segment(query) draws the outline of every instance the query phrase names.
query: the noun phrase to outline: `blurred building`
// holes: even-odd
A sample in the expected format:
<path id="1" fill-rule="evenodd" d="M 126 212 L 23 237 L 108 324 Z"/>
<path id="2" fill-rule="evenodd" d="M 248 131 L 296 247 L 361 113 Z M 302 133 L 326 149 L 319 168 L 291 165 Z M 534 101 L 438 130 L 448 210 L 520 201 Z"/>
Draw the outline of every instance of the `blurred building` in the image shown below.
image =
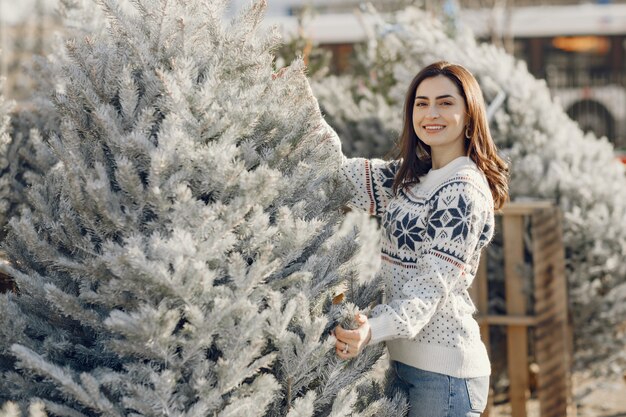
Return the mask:
<path id="1" fill-rule="evenodd" d="M 488 11 L 481 9 L 466 10 L 462 15 L 462 21 L 474 31 L 481 39 L 498 44 L 527 63 L 528 68 L 536 77 L 545 79 L 553 94 L 572 118 L 577 121 L 583 130 L 592 131 L 598 136 L 606 136 L 619 148 L 626 149 L 626 1 L 619 4 L 580 4 L 528 6 Z"/>
<path id="2" fill-rule="evenodd" d="M 337 13 L 348 12 L 360 7 L 365 2 L 362 0 L 268 0 L 268 14 L 295 15 L 304 8 L 310 7 L 321 13 Z M 467 8 L 520 7 L 531 6 L 587 4 L 591 3 L 600 4 L 625 4 L 626 0 L 543 0 L 451 0 L 460 7 Z M 441 8 L 442 4 L 452 2 L 449 0 L 369 0 L 368 2 L 374 3 L 378 10 L 395 10 L 410 5 L 421 7 L 432 10 Z M 249 0 L 232 0 L 232 9 L 235 10 L 247 4 Z"/>

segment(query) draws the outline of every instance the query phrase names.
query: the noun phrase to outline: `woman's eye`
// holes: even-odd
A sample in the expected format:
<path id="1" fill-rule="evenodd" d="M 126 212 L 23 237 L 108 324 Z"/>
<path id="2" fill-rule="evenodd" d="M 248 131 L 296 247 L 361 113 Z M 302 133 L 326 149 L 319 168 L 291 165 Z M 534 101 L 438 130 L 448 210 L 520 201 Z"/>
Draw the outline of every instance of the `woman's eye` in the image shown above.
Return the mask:
<path id="1" fill-rule="evenodd" d="M 421 104 L 419 101 L 417 104 L 416 102 L 416 107 L 422 107 L 426 106 L 426 103 L 421 102 Z"/>
<path id="2" fill-rule="evenodd" d="M 453 104 L 450 102 L 442 102 L 442 105 L 447 106 L 449 106 Z"/>

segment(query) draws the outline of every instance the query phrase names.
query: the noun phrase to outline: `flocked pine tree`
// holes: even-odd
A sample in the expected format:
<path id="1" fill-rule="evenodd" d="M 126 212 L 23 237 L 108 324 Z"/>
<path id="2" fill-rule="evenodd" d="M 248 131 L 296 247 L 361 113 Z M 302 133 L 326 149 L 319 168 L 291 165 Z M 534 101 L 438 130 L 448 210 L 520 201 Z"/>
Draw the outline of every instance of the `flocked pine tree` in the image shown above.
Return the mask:
<path id="1" fill-rule="evenodd" d="M 315 15 L 315 13 L 312 7 L 306 6 L 296 14 L 297 24 L 296 33 L 292 35 L 281 44 L 279 48 L 275 51 L 276 59 L 275 63 L 277 67 L 283 67 L 298 58 L 302 58 L 306 66 L 309 80 L 317 80 L 322 78 L 328 74 L 332 57 L 332 52 L 327 49 L 320 47 L 306 32 L 305 27 Z"/>
<path id="2" fill-rule="evenodd" d="M 331 76 L 318 80 L 312 81 L 311 85 L 328 122 L 343 141 L 345 154 L 350 157 L 380 158 L 391 153 L 398 135 L 401 124 L 401 111 L 394 105 L 390 105 L 384 96 L 375 92 L 360 80 L 356 83 L 352 76 Z"/>
<path id="3" fill-rule="evenodd" d="M 4 226 L 9 212 L 11 191 L 9 180 L 1 173 L 6 172 L 10 162 L 7 156 L 7 151 L 10 145 L 11 140 L 8 132 L 8 128 L 10 121 L 9 113 L 11 106 L 4 98 L 2 94 L 0 94 L 0 226 Z M 4 274 L 0 273 L 0 293 L 12 289 L 13 284 L 9 277 Z M 4 262 L 4 256 L 0 251 L 0 262 Z M 2 91 L 2 85 L 3 79 L 0 79 L 0 92 Z"/>
<path id="4" fill-rule="evenodd" d="M 0 171 L 0 177 L 7 190 L 3 199 L 4 207 L 3 215 L 0 219 L 0 242 L 5 238 L 7 221 L 30 204 L 25 194 L 29 187 L 42 181 L 47 173 L 59 160 L 44 142 L 44 138 L 58 133 L 60 122 L 49 93 L 62 83 L 59 58 L 64 56 L 63 42 L 59 35 L 48 30 L 36 38 L 40 41 L 45 39 L 45 43 L 27 53 L 17 55 L 23 58 L 11 64 L 20 68 L 20 84 L 28 87 L 17 92 L 18 98 L 10 113 L 9 138 L 2 150 L 3 165 Z M 51 16 L 45 15 L 42 4 L 38 1 L 37 6 L 38 19 L 40 23 L 46 20 L 54 20 Z M 54 54 L 46 54 L 48 58 L 33 53 L 44 53 L 54 50 Z M 31 93 L 26 96 L 27 89 Z"/>
<path id="5" fill-rule="evenodd" d="M 544 81 L 534 79 L 524 64 L 494 46 L 476 43 L 472 34 L 464 31 L 455 34 L 418 8 L 409 7 L 399 12 L 383 17 L 373 12 L 378 24 L 370 29 L 375 35 L 369 42 L 369 48 L 359 56 L 363 66 L 372 68 L 374 76 L 352 79 L 351 86 L 368 85 L 372 80 L 393 80 L 387 88 L 378 88 L 367 100 L 371 103 L 381 102 L 380 93 L 387 102 L 400 108 L 406 87 L 419 68 L 442 59 L 462 64 L 472 71 L 480 83 L 488 103 L 493 105 L 492 133 L 499 147 L 511 162 L 511 198 L 537 198 L 555 201 L 564 212 L 564 232 L 570 292 L 571 312 L 574 319 L 576 358 L 579 366 L 597 365 L 595 369 L 603 371 L 625 369 L 626 355 L 623 321 L 626 314 L 626 225 L 626 199 L 622 196 L 626 185 L 625 169 L 614 157 L 612 147 L 607 140 L 584 134 L 551 97 Z M 383 126 L 397 123 L 395 115 L 378 123 Z M 340 101 L 335 107 L 344 107 Z M 349 96 L 345 101 L 352 104 Z"/>
<path id="6" fill-rule="evenodd" d="M 15 414 L 35 399 L 33 414 L 43 406 L 51 415 L 240 416 L 402 415 L 402 399 L 385 397 L 380 383 L 368 372 L 381 355 L 381 348 L 368 348 L 356 361 L 338 361 L 328 331 L 339 321 L 346 322 L 377 297 L 371 253 L 377 251 L 377 233 L 367 217 L 352 214 L 340 224 L 345 194 L 335 176 L 340 162 L 320 145 L 328 137 L 321 124 L 321 116 L 298 61 L 280 78 L 272 80 L 272 52 L 278 43 L 275 35 L 258 29 L 265 5 L 258 1 L 232 20 L 225 20 L 225 1 L 134 0 L 135 12 L 123 12 L 114 0 L 98 1 L 107 18 L 107 30 L 66 42 L 68 60 L 62 66 L 62 88 L 53 96 L 60 129 L 48 139 L 60 162 L 28 193 L 30 208 L 11 221 L 6 245 L 18 291 L 0 297 L 0 401 L 12 400 L 3 410 Z M 344 285 L 346 302 L 333 305 L 331 296 Z"/>
<path id="7" fill-rule="evenodd" d="M 19 213 L 28 203 L 26 196 L 27 189 L 34 184 L 40 183 L 51 167 L 56 163 L 57 159 L 43 142 L 41 132 L 48 134 L 58 128 L 59 124 L 50 109 L 52 104 L 49 98 L 38 93 L 33 95 L 27 100 L 21 99 L 18 104 L 12 106 L 9 115 L 10 123 L 3 126 L 2 144 L 0 148 L 0 243 L 4 240 L 7 230 L 7 224 L 8 220 Z M 50 91 L 55 83 L 50 77 L 54 72 L 39 70 L 36 62 L 43 63 L 41 59 L 33 58 L 30 66 L 23 61 L 19 65 L 29 69 L 23 72 L 30 74 L 28 85 L 36 85 L 40 88 L 34 91 Z M 0 293 L 14 288 L 14 283 L 8 275 L 0 272 Z M 0 262 L 4 262 L 5 258 L 4 252 L 0 250 Z M 22 74 L 22 81 L 27 78 Z"/>
<path id="8" fill-rule="evenodd" d="M 6 176 L 1 174 L 2 172 L 6 171 L 10 164 L 10 160 L 8 157 L 8 150 L 10 146 L 11 140 L 9 133 L 10 120 L 9 113 L 12 107 L 12 104 L 4 99 L 3 95 L 0 94 L 0 226 L 5 224 L 10 205 L 10 200 L 11 194 L 10 189 L 9 180 Z M 0 92 L 2 91 L 2 79 L 0 79 Z"/>
<path id="9" fill-rule="evenodd" d="M 312 88 L 327 121 L 343 141 L 343 153 L 349 157 L 377 158 L 390 154 L 398 134 L 402 115 L 395 105 L 390 106 L 385 96 L 377 93 L 388 90 L 389 84 L 396 81 L 389 75 L 382 79 L 376 78 L 382 73 L 380 65 L 391 68 L 394 63 L 368 58 L 351 61 L 350 75 L 327 75 L 330 71 L 331 53 L 317 45 L 309 32 L 308 24 L 312 18 L 318 17 L 323 20 L 323 16 L 315 16 L 311 9 L 307 8 L 298 16 L 298 33 L 288 35 L 289 39 L 284 46 L 276 51 L 279 62 L 289 62 L 297 55 L 308 57 L 307 73 Z M 377 0 L 373 2 L 378 9 L 393 10 L 406 6 L 406 0 L 393 1 Z M 361 54 L 376 53 L 376 49 L 357 44 L 355 49 Z M 376 61 L 376 71 L 371 71 L 371 64 Z"/>
<path id="10" fill-rule="evenodd" d="M 31 107 L 18 106 L 11 113 L 10 134 L 3 145 L 1 154 L 2 168 L 0 172 L 0 182 L 2 189 L 2 217 L 0 217 L 0 242 L 5 237 L 7 222 L 29 204 L 26 194 L 29 187 L 42 182 L 48 171 L 59 161 L 42 139 L 42 132 L 46 132 L 44 121 L 39 117 L 40 113 Z"/>

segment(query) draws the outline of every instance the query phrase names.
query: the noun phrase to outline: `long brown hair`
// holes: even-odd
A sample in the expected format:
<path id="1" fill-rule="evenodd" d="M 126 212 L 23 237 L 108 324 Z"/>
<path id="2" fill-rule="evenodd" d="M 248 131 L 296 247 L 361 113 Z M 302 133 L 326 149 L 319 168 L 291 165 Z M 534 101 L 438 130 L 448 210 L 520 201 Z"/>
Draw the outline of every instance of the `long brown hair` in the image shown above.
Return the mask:
<path id="1" fill-rule="evenodd" d="M 486 177 L 491 190 L 495 208 L 499 209 L 508 199 L 508 165 L 497 153 L 496 147 L 490 133 L 482 92 L 478 83 L 472 74 L 462 66 L 444 61 L 438 61 L 424 68 L 416 75 L 410 84 L 405 99 L 403 128 L 396 149 L 396 158 L 400 160 L 400 166 L 394 178 L 393 189 L 394 193 L 398 193 L 398 188 L 405 187 L 418 182 L 420 177 L 424 175 L 432 168 L 431 151 L 430 147 L 419 138 L 415 132 L 413 125 L 413 113 L 416 91 L 421 82 L 426 79 L 438 76 L 445 76 L 455 84 L 464 100 L 467 111 L 467 124 L 464 131 L 470 136 L 465 138 L 466 155 L 470 157 Z"/>

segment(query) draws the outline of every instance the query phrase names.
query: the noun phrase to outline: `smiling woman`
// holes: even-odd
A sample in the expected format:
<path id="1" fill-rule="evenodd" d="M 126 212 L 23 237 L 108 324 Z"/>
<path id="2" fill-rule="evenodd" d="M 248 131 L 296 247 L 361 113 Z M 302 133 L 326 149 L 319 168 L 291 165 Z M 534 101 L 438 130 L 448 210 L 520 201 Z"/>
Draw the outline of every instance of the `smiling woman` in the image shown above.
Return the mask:
<path id="1" fill-rule="evenodd" d="M 462 66 L 441 61 L 426 67 L 413 78 L 407 91 L 404 107 L 404 122 L 397 156 L 401 161 L 393 186 L 396 193 L 400 184 L 414 184 L 432 168 L 437 168 L 450 161 L 448 154 L 467 155 L 485 175 L 497 209 L 501 207 L 508 195 L 508 167 L 498 155 L 495 145 L 490 133 L 483 96 L 479 84 L 471 73 Z M 432 135 L 425 130 L 426 123 L 433 125 L 447 125 L 449 131 L 459 124 L 463 127 L 459 134 L 465 139 L 452 148 L 437 146 L 441 141 L 437 140 L 434 144 L 437 149 L 431 150 Z M 429 114 L 425 114 L 423 108 L 433 107 Z"/>
<path id="2" fill-rule="evenodd" d="M 489 131 L 483 97 L 475 78 L 462 66 L 438 61 L 419 72 L 410 84 L 405 99 L 403 128 L 396 160 L 388 161 L 342 157 L 342 173 L 353 191 L 352 205 L 380 218 L 382 227 L 380 279 L 385 283 L 385 302 L 374 308 L 369 318 L 362 314 L 357 315 L 358 329 L 347 330 L 339 326 L 335 329 L 337 355 L 345 360 L 358 356 L 365 346 L 385 342 L 397 373 L 397 380 L 409 393 L 409 417 L 456 416 L 477 416 L 484 410 L 489 388 L 490 362 L 476 322 L 472 316 L 475 309 L 467 291 L 476 273 L 481 250 L 492 239 L 494 228 L 494 208 L 500 208 L 508 197 L 508 167 L 498 155 Z M 336 151 L 341 155 L 341 145 L 336 133 L 327 127 Z"/>

